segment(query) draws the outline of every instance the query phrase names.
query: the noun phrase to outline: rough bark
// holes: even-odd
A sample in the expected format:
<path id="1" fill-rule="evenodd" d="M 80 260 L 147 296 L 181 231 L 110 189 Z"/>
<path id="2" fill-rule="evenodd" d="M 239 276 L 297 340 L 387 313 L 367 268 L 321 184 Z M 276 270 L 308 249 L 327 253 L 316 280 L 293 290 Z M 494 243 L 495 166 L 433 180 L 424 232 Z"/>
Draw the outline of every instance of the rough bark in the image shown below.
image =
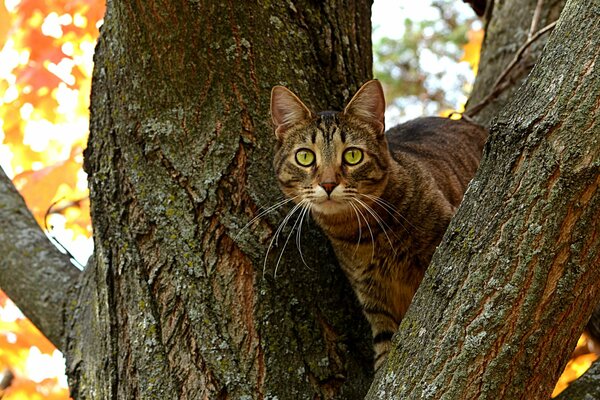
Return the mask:
<path id="1" fill-rule="evenodd" d="M 2 169 L 0 167 L 0 286 L 6 294 L 18 304 L 21 309 L 55 346 L 62 350 L 65 325 L 64 306 L 69 299 L 69 293 L 75 288 L 80 271 L 71 263 L 66 255 L 60 253 L 44 234 L 28 209 L 24 201 Z"/>
<path id="2" fill-rule="evenodd" d="M 55 286 L 70 286 L 77 299 L 67 303 L 66 352 L 72 396 L 78 399 L 164 398 L 269 399 L 326 398 L 361 399 L 370 382 L 371 356 L 368 329 L 323 237 L 314 229 L 304 230 L 302 249 L 310 270 L 301 264 L 296 248 L 283 253 L 277 279 L 272 276 L 285 235 L 263 264 L 269 241 L 285 212 L 278 212 L 241 232 L 260 207 L 272 204 L 280 197 L 271 169 L 272 134 L 267 113 L 270 86 L 286 83 L 317 109 L 338 109 L 370 74 L 370 1 L 330 2 L 310 2 L 245 4 L 196 1 L 110 2 L 96 54 L 90 142 L 85 161 L 90 180 L 96 251 L 77 287 L 77 271 L 47 246 L 21 204 L 0 209 L 0 252 L 13 251 L 0 265 L 0 285 L 23 308 L 26 293 L 40 304 L 24 310 L 55 343 L 61 343 L 63 294 Z M 510 103 L 494 126 L 484 163 L 443 243 L 396 340 L 390 363 L 375 383 L 367 398 L 546 398 L 600 295 L 590 283 L 598 279 L 598 221 L 592 217 L 598 208 L 598 133 L 599 81 L 598 0 L 588 3 L 572 0 L 541 62 L 520 92 L 511 91 L 477 116 L 487 126 L 500 105 Z M 489 28 L 476 93 L 486 96 L 484 84 L 503 69 L 529 29 L 534 2 L 497 1 L 492 11 L 509 17 Z M 43 266 L 24 275 L 15 271 L 47 253 Z M 558 16 L 559 0 L 542 13 L 540 27 Z M 7 179 L 0 179 L 0 198 L 13 191 Z"/>
<path id="3" fill-rule="evenodd" d="M 370 6 L 369 0 L 312 2 L 224 2 L 182 1 L 107 2 L 107 12 L 95 56 L 89 146 L 85 154 L 85 168 L 89 175 L 92 217 L 94 224 L 95 257 L 86 270 L 78 303 L 73 307 L 67 351 L 68 373 L 73 397 L 80 399 L 174 398 L 189 399 L 264 399 L 363 398 L 371 379 L 371 351 L 367 326 L 324 238 L 313 229 L 301 239 L 307 267 L 300 263 L 293 237 L 274 277 L 274 267 L 286 236 L 271 251 L 262 270 L 269 241 L 284 213 L 280 211 L 242 231 L 242 227 L 264 207 L 281 198 L 271 167 L 273 136 L 268 109 L 270 89 L 275 84 L 289 85 L 316 109 L 340 108 L 361 83 L 371 77 Z"/>
<path id="4" fill-rule="evenodd" d="M 598 210 L 600 206 L 600 147 L 598 143 L 600 104 L 600 1 L 569 0 L 542 56 L 525 83 L 514 95 L 493 126 L 482 163 L 428 270 L 425 278 L 394 340 L 394 348 L 366 399 L 406 398 L 411 399 L 544 399 L 549 397 L 554 383 L 562 371 L 580 333 L 600 298 L 600 244 Z"/>
<path id="5" fill-rule="evenodd" d="M 480 58 L 480 67 L 466 109 L 466 114 L 471 114 L 476 106 L 480 105 L 494 90 L 494 84 L 513 59 L 517 51 L 536 31 L 557 20 L 567 0 L 546 0 L 541 2 L 537 0 L 511 1 L 503 0 L 487 1 L 485 35 Z M 544 35 L 537 40 L 524 52 L 523 56 L 499 86 L 497 97 L 493 96 L 474 117 L 476 121 L 487 127 L 491 126 L 492 120 L 498 113 L 514 96 L 516 91 L 522 84 L 540 55 L 549 35 Z"/>

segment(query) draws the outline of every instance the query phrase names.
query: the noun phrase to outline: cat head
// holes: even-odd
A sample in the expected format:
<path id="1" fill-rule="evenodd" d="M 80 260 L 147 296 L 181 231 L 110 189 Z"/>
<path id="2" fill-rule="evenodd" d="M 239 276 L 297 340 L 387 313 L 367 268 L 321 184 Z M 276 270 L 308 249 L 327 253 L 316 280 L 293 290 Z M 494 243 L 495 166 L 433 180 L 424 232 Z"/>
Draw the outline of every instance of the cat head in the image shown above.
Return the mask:
<path id="1" fill-rule="evenodd" d="M 390 155 L 384 133 L 384 119 L 385 101 L 381 85 L 377 80 L 371 80 L 363 85 L 354 96 L 343 111 L 313 113 L 294 93 L 282 86 L 273 87 L 271 95 L 271 113 L 277 141 L 274 164 L 278 180 L 283 192 L 297 203 L 303 202 L 309 204 L 313 213 L 331 215 L 347 212 L 352 212 L 353 202 L 360 201 L 371 203 L 369 196 L 380 196 L 387 184 Z"/>

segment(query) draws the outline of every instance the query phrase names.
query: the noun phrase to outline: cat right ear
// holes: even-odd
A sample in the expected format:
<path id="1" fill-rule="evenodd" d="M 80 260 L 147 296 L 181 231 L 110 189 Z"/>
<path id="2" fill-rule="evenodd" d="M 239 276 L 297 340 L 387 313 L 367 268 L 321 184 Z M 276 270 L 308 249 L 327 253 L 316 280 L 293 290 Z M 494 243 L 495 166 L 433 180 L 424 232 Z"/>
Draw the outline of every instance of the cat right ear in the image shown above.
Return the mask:
<path id="1" fill-rule="evenodd" d="M 295 94 L 283 86 L 274 86 L 271 92 L 271 112 L 272 120 L 276 127 L 275 131 L 277 138 L 281 140 L 285 131 L 296 124 L 310 120 L 314 115 Z"/>
<path id="2" fill-rule="evenodd" d="M 385 100 L 383 90 L 381 84 L 376 80 L 370 80 L 361 87 L 350 101 L 344 110 L 344 114 L 353 116 L 371 124 L 377 132 L 383 134 L 385 126 Z"/>

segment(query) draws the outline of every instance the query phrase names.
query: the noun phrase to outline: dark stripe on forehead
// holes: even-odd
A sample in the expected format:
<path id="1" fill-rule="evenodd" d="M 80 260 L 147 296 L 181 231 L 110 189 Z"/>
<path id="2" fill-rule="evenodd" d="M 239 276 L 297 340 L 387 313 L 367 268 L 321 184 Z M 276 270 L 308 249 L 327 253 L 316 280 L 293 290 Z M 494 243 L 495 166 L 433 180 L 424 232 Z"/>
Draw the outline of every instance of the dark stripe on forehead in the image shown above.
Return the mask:
<path id="1" fill-rule="evenodd" d="M 324 139 L 326 143 L 331 143 L 334 134 L 339 126 L 338 112 L 326 111 L 318 114 L 317 119 L 317 126 L 321 131 L 323 135 Z"/>

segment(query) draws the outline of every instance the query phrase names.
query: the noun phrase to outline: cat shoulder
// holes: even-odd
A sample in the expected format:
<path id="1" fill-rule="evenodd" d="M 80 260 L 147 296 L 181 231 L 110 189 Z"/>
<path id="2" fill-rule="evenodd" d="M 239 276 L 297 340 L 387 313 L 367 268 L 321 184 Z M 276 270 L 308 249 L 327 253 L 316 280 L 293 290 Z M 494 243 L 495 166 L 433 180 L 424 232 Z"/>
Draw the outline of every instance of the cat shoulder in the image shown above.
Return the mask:
<path id="1" fill-rule="evenodd" d="M 386 133 L 388 140 L 394 141 L 398 140 L 403 142 L 422 141 L 433 138 L 437 136 L 467 136 L 484 141 L 487 137 L 487 131 L 481 126 L 473 122 L 470 122 L 463 119 L 459 120 L 454 120 L 449 118 L 437 117 L 420 117 L 395 126 L 389 129 Z"/>

